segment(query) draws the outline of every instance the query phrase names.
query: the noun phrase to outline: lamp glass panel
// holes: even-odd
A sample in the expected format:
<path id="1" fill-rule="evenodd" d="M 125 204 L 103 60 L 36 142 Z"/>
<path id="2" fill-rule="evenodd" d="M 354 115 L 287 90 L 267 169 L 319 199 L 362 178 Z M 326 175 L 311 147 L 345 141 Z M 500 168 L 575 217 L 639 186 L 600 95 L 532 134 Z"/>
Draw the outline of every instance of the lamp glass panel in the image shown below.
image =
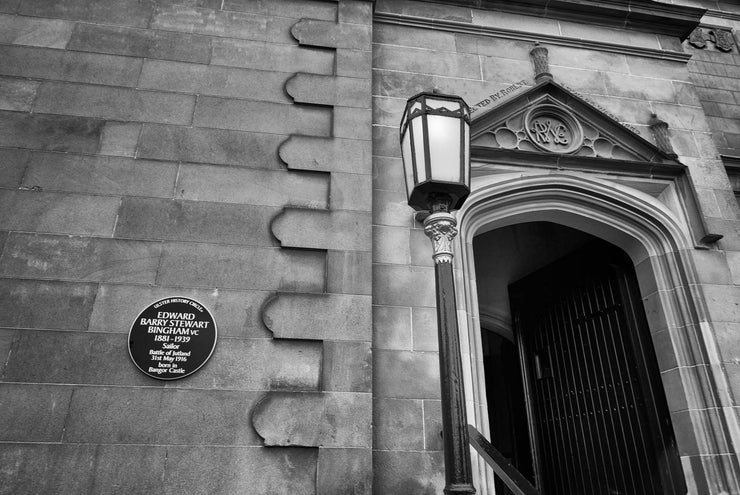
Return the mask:
<path id="1" fill-rule="evenodd" d="M 434 180 L 446 182 L 459 182 L 463 179 L 460 175 L 461 145 L 460 139 L 461 135 L 460 129 L 461 121 L 457 118 L 435 115 L 428 115 L 430 157 L 432 164 L 432 175 Z"/>
<path id="2" fill-rule="evenodd" d="M 413 170 L 414 168 L 411 145 L 411 135 L 410 130 L 407 130 L 402 139 L 402 155 L 407 192 L 407 197 L 410 197 L 414 187 L 415 187 Z"/>
<path id="3" fill-rule="evenodd" d="M 423 130 L 423 117 L 420 116 L 411 120 L 410 130 L 412 133 L 412 140 L 414 148 L 416 175 L 417 173 L 417 184 L 427 180 L 426 167 L 426 160 L 424 152 L 424 144 L 425 138 Z"/>
<path id="4" fill-rule="evenodd" d="M 426 102 L 428 107 L 432 109 L 437 109 L 442 108 L 453 111 L 457 111 L 460 110 L 460 105 L 459 101 L 453 100 L 452 101 L 448 100 L 437 99 L 431 98 L 427 98 Z"/>
<path id="5" fill-rule="evenodd" d="M 465 177 L 464 181 L 466 185 L 470 186 L 470 175 L 471 171 L 470 160 L 470 126 L 462 122 L 461 123 L 464 128 L 464 169 Z"/>

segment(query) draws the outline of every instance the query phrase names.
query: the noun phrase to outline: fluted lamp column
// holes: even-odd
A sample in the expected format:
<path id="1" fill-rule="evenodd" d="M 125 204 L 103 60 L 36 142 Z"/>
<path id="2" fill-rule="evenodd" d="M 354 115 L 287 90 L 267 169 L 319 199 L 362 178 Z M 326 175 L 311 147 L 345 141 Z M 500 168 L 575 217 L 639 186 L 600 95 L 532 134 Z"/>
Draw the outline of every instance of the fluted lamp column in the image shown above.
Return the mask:
<path id="1" fill-rule="evenodd" d="M 466 412 L 452 264 L 452 242 L 457 233 L 457 222 L 451 211 L 458 210 L 469 194 L 470 174 L 470 111 L 463 99 L 457 96 L 425 92 L 408 99 L 400 127 L 400 139 L 409 206 L 418 211 L 430 211 L 429 216 L 424 221 L 425 234 L 432 240 L 436 287 L 444 455 L 446 484 L 444 490 L 446 494 L 474 494 Z"/>

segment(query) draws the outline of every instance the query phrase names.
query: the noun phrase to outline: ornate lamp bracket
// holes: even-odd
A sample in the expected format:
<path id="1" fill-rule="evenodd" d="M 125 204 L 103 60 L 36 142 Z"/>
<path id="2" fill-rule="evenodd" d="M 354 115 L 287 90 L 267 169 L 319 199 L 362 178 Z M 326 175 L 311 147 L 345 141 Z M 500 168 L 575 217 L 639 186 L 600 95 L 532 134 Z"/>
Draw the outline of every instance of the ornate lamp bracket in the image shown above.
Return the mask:
<path id="1" fill-rule="evenodd" d="M 451 263 L 453 257 L 452 248 L 452 243 L 458 232 L 456 227 L 457 223 L 455 217 L 450 213 L 445 211 L 441 211 L 430 214 L 424 221 L 424 228 L 425 234 L 432 240 L 433 252 L 432 257 L 436 264 L 445 263 Z"/>

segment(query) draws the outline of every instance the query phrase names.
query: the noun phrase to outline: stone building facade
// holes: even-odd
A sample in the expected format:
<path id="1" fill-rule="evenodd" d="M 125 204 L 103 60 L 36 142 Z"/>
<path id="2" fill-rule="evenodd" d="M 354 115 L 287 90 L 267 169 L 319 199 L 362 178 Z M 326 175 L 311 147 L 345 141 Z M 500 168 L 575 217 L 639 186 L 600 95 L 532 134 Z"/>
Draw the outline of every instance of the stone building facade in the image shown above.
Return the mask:
<path id="1" fill-rule="evenodd" d="M 735 29 L 740 28 L 740 6 L 735 0 L 501 2 L 494 0 L 0 0 L 0 494 L 162 493 L 171 494 L 440 494 L 444 486 L 433 264 L 428 238 L 406 201 L 399 143 L 399 124 L 407 97 L 434 89 L 464 97 L 472 109 L 472 195 L 457 215 L 460 229 L 454 261 L 468 419 L 547 493 L 559 493 L 549 484 L 547 459 L 558 456 L 536 432 L 531 391 L 547 373 L 531 378 L 537 356 L 523 353 L 519 313 L 527 308 L 512 303 L 520 280 L 574 254 L 601 268 L 612 249 L 635 286 L 634 310 L 641 353 L 634 358 L 665 435 L 664 448 L 675 460 L 673 492 L 664 476 L 661 493 L 740 494 L 740 206 L 740 53 Z M 216 349 L 202 369 L 180 380 L 158 381 L 136 369 L 127 350 L 128 333 L 141 310 L 168 296 L 191 298 L 210 310 L 219 328 Z M 474 455 L 474 482 L 479 494 L 496 492 L 492 469 Z"/>

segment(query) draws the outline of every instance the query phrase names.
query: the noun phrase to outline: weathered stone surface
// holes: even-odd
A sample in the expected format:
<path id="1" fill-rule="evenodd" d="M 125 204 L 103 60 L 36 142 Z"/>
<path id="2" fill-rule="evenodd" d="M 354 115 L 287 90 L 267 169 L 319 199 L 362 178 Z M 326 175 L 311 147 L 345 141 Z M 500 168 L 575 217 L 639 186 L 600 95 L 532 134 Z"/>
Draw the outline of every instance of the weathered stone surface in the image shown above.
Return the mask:
<path id="1" fill-rule="evenodd" d="M 145 27 L 152 13 L 152 3 L 135 0 L 64 0 L 56 2 L 49 2 L 45 0 L 30 0 L 21 2 L 18 13 L 24 15 L 96 22 L 111 24 Z"/>
<path id="2" fill-rule="evenodd" d="M 434 278 L 434 269 L 430 267 L 422 267 L 395 265 L 378 265 L 373 266 L 374 304 L 435 307 L 436 301 Z"/>
<path id="3" fill-rule="evenodd" d="M 321 136 L 331 136 L 332 110 L 324 107 L 314 107 L 244 100 L 228 99 L 212 97 L 200 97 L 197 103 L 194 118 L 194 125 L 202 127 L 282 134 L 289 134 L 294 133 Z"/>
<path id="4" fill-rule="evenodd" d="M 4 425 L 0 432 L 0 439 L 4 442 L 13 441 L 36 442 L 58 442 L 62 440 L 65 420 L 68 412 L 72 391 L 71 387 L 59 387 L 42 385 L 28 386 L 6 383 L 1 383 L 0 388 L 0 422 Z"/>
<path id="5" fill-rule="evenodd" d="M 615 73 L 603 72 L 603 81 L 606 87 L 606 93 L 599 93 L 613 96 L 624 97 L 655 101 L 671 102 L 675 101 L 675 94 L 673 86 L 669 80 L 662 81 L 638 76 L 627 75 Z"/>
<path id="6" fill-rule="evenodd" d="M 412 309 L 412 328 L 414 345 L 413 349 L 417 351 L 438 351 L 438 340 L 436 308 L 422 308 L 416 307 Z"/>
<path id="7" fill-rule="evenodd" d="M 0 15 L 0 43 L 53 48 L 64 48 L 71 36 L 74 24 L 67 21 L 5 15 Z M 1 7 L 0 12 L 4 11 Z"/>
<path id="8" fill-rule="evenodd" d="M 398 127 L 392 127 L 374 126 L 372 130 L 373 142 L 373 154 L 375 157 L 380 156 L 382 157 L 401 158 L 401 151 L 398 138 Z"/>
<path id="9" fill-rule="evenodd" d="M 471 53 L 471 50 L 459 50 L 460 46 L 456 42 L 458 36 L 463 36 L 451 33 L 404 26 L 379 24 L 373 27 L 373 42 L 379 44 L 394 45 L 440 51 L 453 52 L 457 50 L 462 52 Z M 482 37 L 468 36 L 471 40 L 479 39 Z M 476 55 L 481 51 L 475 51 Z"/>
<path id="10" fill-rule="evenodd" d="M 264 326 L 261 316 L 261 308 L 268 297 L 272 296 L 273 292 L 178 288 L 177 293 L 182 296 L 193 298 L 210 310 L 217 324 L 220 337 L 251 338 L 268 338 L 272 336 Z M 92 331 L 127 333 L 137 310 L 142 310 L 153 302 L 171 296 L 174 289 L 170 287 L 160 287 L 114 284 L 101 284 L 95 297 L 89 328 Z"/>
<path id="11" fill-rule="evenodd" d="M 271 229 L 272 233 L 280 242 L 283 247 L 303 247 L 307 248 L 349 250 L 361 251 L 368 250 L 371 242 L 371 234 L 370 213 L 366 212 L 338 211 L 326 211 L 310 209 L 286 208 L 272 220 Z"/>
<path id="12" fill-rule="evenodd" d="M 82 235 L 111 236 L 116 220 L 120 199 L 115 197 L 92 196 L 16 190 L 14 191 L 0 190 L 0 229 L 17 230 L 28 232 L 60 233 Z"/>
<path id="13" fill-rule="evenodd" d="M 0 111 L 0 142 L 9 147 L 30 148 L 54 151 L 64 151 L 88 153 L 96 153 L 104 123 L 103 120 L 77 117 L 21 113 Z"/>
<path id="14" fill-rule="evenodd" d="M 285 82 L 285 90 L 293 99 L 297 103 L 304 103 L 326 105 L 333 105 L 363 108 L 370 108 L 370 80 L 366 80 L 354 78 L 321 75 L 302 73 L 298 73 Z"/>
<path id="15" fill-rule="evenodd" d="M 0 110 L 23 111 L 30 111 L 39 83 L 34 81 L 30 81 L 3 77 L 0 77 Z"/>
<path id="16" fill-rule="evenodd" d="M 0 46 L 0 74 L 15 76 L 59 80 L 73 82 L 111 85 L 120 86 L 135 86 L 141 67 L 141 61 L 135 58 L 84 53 L 70 52 L 62 50 L 13 46 Z"/>
<path id="17" fill-rule="evenodd" d="M 346 48 L 360 50 L 369 50 L 371 42 L 371 31 L 370 26 L 342 23 L 338 24 L 334 22 L 311 19 L 302 19 L 291 27 L 290 31 L 294 38 L 302 45 L 316 46 L 338 48 Z"/>
<path id="18" fill-rule="evenodd" d="M 29 161 L 28 168 L 23 180 L 23 186 L 30 188 L 37 186 L 45 190 L 65 191 L 93 194 L 130 195 L 157 197 L 172 197 L 173 189 L 177 175 L 177 165 L 173 163 L 159 162 L 126 158 L 89 156 L 55 153 L 32 153 Z"/>
<path id="19" fill-rule="evenodd" d="M 425 432 L 424 446 L 425 450 L 435 450 L 439 451 L 443 450 L 443 439 L 442 430 L 443 432 L 441 405 L 441 401 L 437 400 L 423 400 L 424 416 L 424 434 Z"/>
<path id="20" fill-rule="evenodd" d="M 370 392 L 372 381 L 372 359 L 370 342 L 352 342 L 324 341 L 323 346 L 322 379 L 322 389 L 328 391 Z"/>
<path id="21" fill-rule="evenodd" d="M 371 127 L 372 121 L 372 112 L 371 108 L 365 109 L 342 107 L 334 107 L 333 112 L 333 136 L 340 138 L 344 138 L 364 140 L 370 140 L 372 137 L 372 131 Z"/>
<path id="22" fill-rule="evenodd" d="M 279 152 L 280 157 L 287 165 L 291 169 L 354 173 L 367 173 L 367 163 L 371 156 L 371 142 L 347 139 L 328 138 L 294 135 L 280 145 Z"/>
<path id="23" fill-rule="evenodd" d="M 152 18 L 150 28 L 168 31 L 175 31 L 233 38 L 282 43 L 292 43 L 289 30 L 295 20 L 287 17 L 269 16 L 262 16 L 230 11 L 216 11 L 207 9 L 195 8 L 185 5 L 168 5 L 157 9 Z"/>
<path id="24" fill-rule="evenodd" d="M 348 77 L 369 79 L 372 80 L 372 51 L 355 50 L 340 48 L 335 50 L 336 54 L 336 64 L 335 75 Z"/>
<path id="25" fill-rule="evenodd" d="M 454 21 L 467 23 L 471 23 L 473 19 L 471 10 L 469 7 L 428 4 L 420 2 L 398 2 L 391 0 L 378 0 L 375 7 L 376 12 L 386 12 L 406 15 L 416 17 Z"/>
<path id="26" fill-rule="evenodd" d="M 411 324 L 411 309 L 406 307 L 389 306 L 373 305 L 373 345 L 375 349 L 384 349 L 411 350 L 412 343 Z"/>
<path id="27" fill-rule="evenodd" d="M 0 473 L 0 493 L 7 495 L 53 493 L 90 493 L 110 495 L 117 493 L 152 493 L 160 490 L 169 447 L 122 445 L 39 444 L 28 443 L 0 443 L 0 463 L 8 468 Z"/>
<path id="28" fill-rule="evenodd" d="M 262 15 L 271 16 L 291 17 L 299 19 L 308 17 L 314 19 L 334 20 L 337 15 L 337 10 L 336 1 L 327 1 L 315 0 L 304 1 L 298 0 L 283 0 L 279 2 L 245 2 L 241 0 L 224 0 L 223 5 L 223 10 L 230 10 Z"/>
<path id="29" fill-rule="evenodd" d="M 375 451 L 373 457 L 374 493 L 381 493 L 385 495 L 425 495 L 442 492 L 445 485 L 443 456 L 441 452 L 414 452 L 392 451 Z"/>
<path id="30" fill-rule="evenodd" d="M 365 175 L 336 172 L 331 173 L 331 187 L 330 202 L 331 208 L 337 210 L 344 209 L 349 210 L 371 212 L 372 208 L 372 190 L 370 176 Z M 369 169 L 369 163 L 366 163 Z"/>
<path id="31" fill-rule="evenodd" d="M 317 492 L 323 495 L 370 495 L 372 491 L 372 452 L 368 449 L 345 449 L 319 448 Z"/>
<path id="32" fill-rule="evenodd" d="M 156 60 L 145 60 L 139 82 L 139 87 L 149 89 L 249 99 L 289 104 L 290 100 L 285 94 L 283 87 L 288 77 L 286 73 L 225 67 Z"/>
<path id="33" fill-rule="evenodd" d="M 236 244 L 259 246 L 275 246 L 276 242 L 269 233 L 270 222 L 282 210 L 273 207 L 192 201 L 138 198 L 123 198 L 115 231 L 115 237 L 143 239 L 157 239 Z"/>
<path id="34" fill-rule="evenodd" d="M 45 82 L 39 87 L 35 104 L 35 111 L 92 117 L 116 120 L 177 124 L 190 124 L 196 97 L 189 95 L 96 86 Z"/>
<path id="35" fill-rule="evenodd" d="M 197 165 L 182 165 L 176 189 L 179 198 L 200 201 L 207 201 L 275 206 L 291 205 L 312 208 L 326 208 L 328 204 L 329 187 L 328 174 L 287 171 L 274 171 L 240 168 Z M 271 191 L 268 196 L 265 191 Z"/>
<path id="36" fill-rule="evenodd" d="M 373 156 L 373 188 L 377 190 L 385 190 L 400 193 L 406 193 L 405 182 L 403 171 L 403 164 L 400 157 L 396 158 L 379 156 Z"/>
<path id="37" fill-rule="evenodd" d="M 191 128 L 148 124 L 144 124 L 138 151 L 138 157 L 155 159 L 216 164 L 240 165 L 257 168 L 285 170 L 277 156 L 276 150 L 285 137 L 274 134 L 250 133 L 228 130 Z"/>
<path id="38" fill-rule="evenodd" d="M 99 153 L 101 155 L 107 155 L 135 157 L 137 144 L 141 131 L 141 124 L 135 123 L 124 123 L 109 121 L 105 125 L 101 139 Z"/>
<path id="39" fill-rule="evenodd" d="M 268 493 L 278 495 L 324 495 L 316 491 L 317 461 L 318 449 L 294 448 L 273 449 L 265 448 L 232 448 L 181 446 L 167 447 L 167 466 L 162 483 L 165 495 L 176 495 L 184 493 L 199 495 L 250 493 Z"/>
<path id="40" fill-rule="evenodd" d="M 418 451 L 424 449 L 424 434 L 423 409 L 421 400 L 401 399 L 390 399 L 376 398 L 373 405 L 374 446 L 375 450 L 414 450 Z"/>
<path id="41" fill-rule="evenodd" d="M 29 155 L 28 151 L 9 149 L 0 149 L 0 187 L 16 188 L 20 185 L 26 166 Z"/>
<path id="42" fill-rule="evenodd" d="M 267 394 L 255 407 L 252 417 L 252 422 L 258 435 L 264 439 L 265 445 L 277 446 L 367 447 L 372 445 L 371 430 L 371 398 L 369 394 L 347 393 L 323 393 L 309 392 L 301 393 L 273 392 Z"/>
<path id="43" fill-rule="evenodd" d="M 384 45 L 376 45 L 373 54 L 373 68 L 386 69 L 409 72 L 473 79 L 480 79 L 481 75 L 480 58 L 475 55 L 450 52 L 437 52 L 430 58 L 430 51 L 404 47 Z M 519 79 L 514 78 L 511 82 Z"/>
<path id="44" fill-rule="evenodd" d="M 165 244 L 157 278 L 157 284 L 178 286 L 232 288 L 270 290 L 321 292 L 324 288 L 326 253 L 322 251 L 308 250 L 293 250 L 277 248 L 256 248 L 246 249 L 241 246 L 172 243 Z"/>
<path id="45" fill-rule="evenodd" d="M 276 338 L 331 340 L 360 340 L 369 341 L 371 337 L 371 314 L 370 297 L 361 295 L 313 294 L 291 294 L 283 293 L 267 302 L 263 310 L 263 319 L 266 325 L 273 333 Z"/>
<path id="46" fill-rule="evenodd" d="M 368 295 L 372 293 L 372 273 L 371 256 L 369 252 L 346 251 L 329 251 L 327 255 L 327 274 L 326 291 L 330 293 L 361 294 Z"/>
<path id="47" fill-rule="evenodd" d="M 70 50 L 123 55 L 153 59 L 162 59 L 205 64 L 209 62 L 211 45 L 209 38 L 202 36 L 172 32 L 141 29 L 135 29 L 79 23 L 75 25 L 66 48 Z"/>
<path id="48" fill-rule="evenodd" d="M 560 21 L 560 35 L 571 38 L 584 39 L 640 47 L 657 49 L 660 47 L 657 37 L 652 33 L 645 33 L 634 30 L 626 30 L 610 28 L 593 24 Z"/>
<path id="49" fill-rule="evenodd" d="M 20 328 L 71 329 L 83 330 L 87 329 L 96 295 L 97 284 L 26 280 L 20 280 L 0 279 L 0 312 L 3 316 L 3 326 Z"/>
<path id="50" fill-rule="evenodd" d="M 409 237 L 409 229 L 402 227 L 397 227 L 375 226 L 373 229 L 373 261 L 377 263 L 408 264 L 410 260 L 411 256 L 409 248 L 410 244 Z"/>
<path id="51" fill-rule="evenodd" d="M 439 379 L 439 361 L 437 353 L 384 350 L 376 349 L 374 353 L 374 361 L 373 365 L 374 375 L 374 396 L 380 398 L 438 399 L 440 394 Z"/>
<path id="52" fill-rule="evenodd" d="M 70 442 L 89 443 L 160 444 L 245 445 L 260 445 L 260 440 L 250 425 L 249 415 L 262 392 L 191 390 L 155 388 L 101 387 L 78 387 L 74 392 L 66 425 L 65 440 Z"/>
<path id="53" fill-rule="evenodd" d="M 160 244 L 114 239 L 74 237 L 70 236 L 12 233 L 7 238 L 5 249 L 0 258 L 0 275 L 10 277 L 57 279 L 67 280 L 154 283 L 161 248 Z"/>
<path id="54" fill-rule="evenodd" d="M 224 38 L 216 38 L 212 40 L 213 50 L 211 64 L 291 73 L 298 72 L 304 72 L 331 75 L 334 71 L 334 62 L 335 56 L 332 50 L 319 48 L 299 47 L 292 45 L 282 45 L 257 41 L 240 40 Z"/>

